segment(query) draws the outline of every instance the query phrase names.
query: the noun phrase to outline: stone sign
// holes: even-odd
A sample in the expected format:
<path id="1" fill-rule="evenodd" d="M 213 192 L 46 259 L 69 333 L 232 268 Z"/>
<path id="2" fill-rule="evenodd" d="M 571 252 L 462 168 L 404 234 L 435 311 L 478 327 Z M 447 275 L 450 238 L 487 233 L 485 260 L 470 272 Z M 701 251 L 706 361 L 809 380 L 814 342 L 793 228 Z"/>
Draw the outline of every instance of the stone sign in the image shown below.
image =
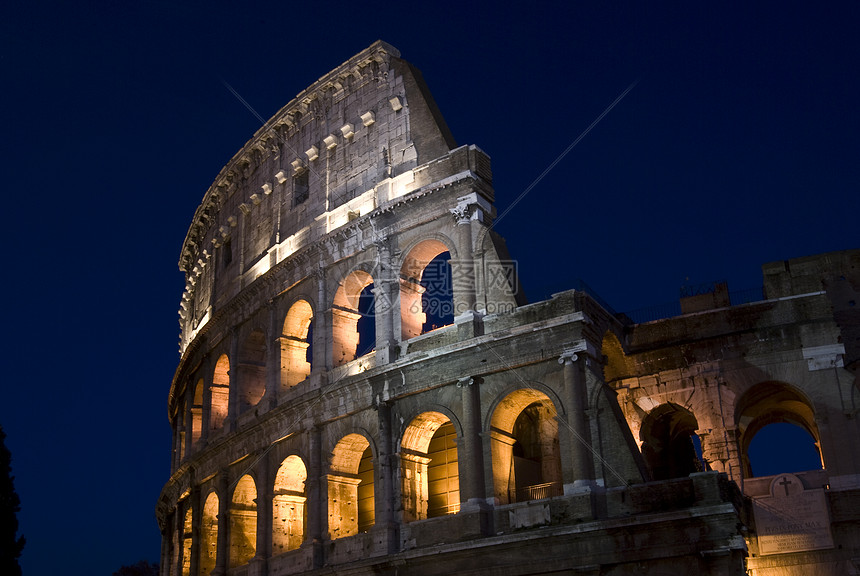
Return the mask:
<path id="1" fill-rule="evenodd" d="M 780 474 L 771 481 L 769 496 L 754 498 L 754 509 L 760 554 L 764 555 L 806 551 L 834 547 L 824 491 L 820 489 L 804 489 L 801 480 L 793 474 Z"/>

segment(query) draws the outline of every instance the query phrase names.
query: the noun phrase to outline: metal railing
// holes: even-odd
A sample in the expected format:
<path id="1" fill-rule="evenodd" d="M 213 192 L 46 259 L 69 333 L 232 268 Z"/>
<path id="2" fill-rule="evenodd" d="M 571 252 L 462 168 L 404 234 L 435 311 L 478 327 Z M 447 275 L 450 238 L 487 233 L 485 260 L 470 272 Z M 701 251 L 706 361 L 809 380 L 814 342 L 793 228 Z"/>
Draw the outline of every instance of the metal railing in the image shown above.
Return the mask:
<path id="1" fill-rule="evenodd" d="M 545 483 L 523 487 L 516 490 L 516 497 L 513 501 L 520 502 L 548 498 L 562 495 L 562 485 L 558 482 Z"/>

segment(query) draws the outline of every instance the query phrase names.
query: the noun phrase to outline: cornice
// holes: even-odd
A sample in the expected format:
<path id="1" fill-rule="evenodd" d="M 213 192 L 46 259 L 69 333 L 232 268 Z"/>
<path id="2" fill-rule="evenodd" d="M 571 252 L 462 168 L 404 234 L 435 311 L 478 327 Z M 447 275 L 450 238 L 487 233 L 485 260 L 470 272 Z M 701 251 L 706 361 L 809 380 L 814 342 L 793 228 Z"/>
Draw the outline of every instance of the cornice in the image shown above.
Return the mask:
<path id="1" fill-rule="evenodd" d="M 192 266 L 212 218 L 219 211 L 221 198 L 230 195 L 242 181 L 246 180 L 269 156 L 280 153 L 282 145 L 300 126 L 306 116 L 316 118 L 319 114 L 320 102 L 326 99 L 342 99 L 352 80 L 365 78 L 369 80 L 376 77 L 387 77 L 390 59 L 400 57 L 399 50 L 380 40 L 319 79 L 309 87 L 300 93 L 267 121 L 222 169 L 204 196 L 194 215 L 180 252 L 179 269 L 187 273 Z"/>

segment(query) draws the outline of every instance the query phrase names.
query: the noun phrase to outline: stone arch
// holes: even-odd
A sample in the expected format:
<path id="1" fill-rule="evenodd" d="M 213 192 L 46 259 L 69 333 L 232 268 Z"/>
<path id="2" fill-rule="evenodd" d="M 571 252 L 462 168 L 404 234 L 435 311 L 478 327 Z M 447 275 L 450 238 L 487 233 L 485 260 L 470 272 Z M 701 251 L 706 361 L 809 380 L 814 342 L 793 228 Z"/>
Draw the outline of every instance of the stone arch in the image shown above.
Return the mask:
<path id="1" fill-rule="evenodd" d="M 490 423 L 491 446 L 494 496 L 503 504 L 560 495 L 562 491 L 561 455 L 558 430 L 557 405 L 546 392 L 535 388 L 519 388 L 505 395 L 492 409 Z"/>
<path id="2" fill-rule="evenodd" d="M 368 531 L 373 525 L 375 520 L 374 501 L 374 462 L 371 444 L 362 434 L 351 433 L 341 439 L 333 449 L 328 484 L 329 536 L 332 540 Z"/>
<path id="3" fill-rule="evenodd" d="M 698 421 L 692 412 L 674 403 L 665 403 L 651 410 L 643 419 L 639 434 L 642 454 L 653 480 L 664 480 L 686 476 L 705 470 L 705 464 L 701 456 L 701 445 L 696 432 L 699 428 Z"/>
<path id="4" fill-rule="evenodd" d="M 284 459 L 277 471 L 274 484 L 273 497 L 273 535 L 272 542 L 273 556 L 291 550 L 298 549 L 304 540 L 307 522 L 306 499 L 306 491 L 307 469 L 302 459 L 296 455 L 291 455 Z"/>
<path id="5" fill-rule="evenodd" d="M 204 393 L 205 384 L 203 378 L 199 378 L 193 390 L 191 410 L 191 445 L 195 447 L 202 438 L 203 424 L 203 415 Z"/>
<path id="6" fill-rule="evenodd" d="M 436 411 L 426 411 L 413 418 L 404 430 L 400 444 L 402 513 L 404 522 L 419 520 L 459 512 L 459 479 L 457 445 L 457 429 L 446 414 Z"/>
<path id="7" fill-rule="evenodd" d="M 230 504 L 229 517 L 230 524 L 229 531 L 229 568 L 246 565 L 254 556 L 256 551 L 257 529 L 257 508 L 256 504 L 257 494 L 256 483 L 251 475 L 245 474 L 239 479 L 234 489 Z"/>
<path id="8" fill-rule="evenodd" d="M 432 329 L 428 324 L 428 318 L 440 318 L 448 324 L 453 323 L 454 307 L 451 268 L 447 261 L 439 258 L 446 254 L 453 255 L 452 244 L 447 238 L 432 237 L 419 241 L 409 248 L 401 264 L 400 275 L 401 340 L 407 340 Z"/>
<path id="9" fill-rule="evenodd" d="M 291 305 L 285 317 L 280 341 L 281 359 L 280 371 L 281 388 L 285 389 L 296 385 L 306 379 L 310 374 L 312 367 L 311 357 L 312 351 L 312 325 L 314 313 L 312 306 L 307 300 L 299 299 Z"/>
<path id="10" fill-rule="evenodd" d="M 635 373 L 631 366 L 623 346 L 617 335 L 611 330 L 607 330 L 602 340 L 601 351 L 604 360 L 603 367 L 603 380 L 608 384 L 632 375 Z"/>
<path id="11" fill-rule="evenodd" d="M 210 430 L 216 430 L 221 429 L 228 415 L 230 378 L 230 362 L 227 354 L 223 354 L 218 358 L 213 372 L 212 383 L 210 387 Z"/>
<path id="12" fill-rule="evenodd" d="M 201 519 L 201 539 L 199 565 L 199 574 L 210 574 L 216 565 L 217 555 L 218 518 L 219 502 L 218 496 L 213 489 L 208 495 L 204 504 Z"/>
<path id="13" fill-rule="evenodd" d="M 240 412 L 244 411 L 257 405 L 263 397 L 266 387 L 266 371 L 267 349 L 265 333 L 261 330 L 255 328 L 243 342 L 239 350 L 238 373 L 239 390 L 238 391 Z"/>
<path id="14" fill-rule="evenodd" d="M 777 381 L 769 381 L 754 385 L 741 396 L 735 406 L 735 416 L 741 461 L 744 477 L 748 478 L 754 476 L 748 453 L 750 444 L 754 436 L 767 425 L 777 423 L 786 423 L 796 425 L 803 429 L 814 439 L 816 446 L 821 454 L 820 438 L 812 402 L 798 389 L 786 383 Z M 823 468 L 825 463 L 821 457 Z"/>
<path id="15" fill-rule="evenodd" d="M 363 298 L 373 289 L 374 281 L 371 274 L 361 269 L 355 269 L 345 276 L 339 285 L 335 293 L 332 309 L 332 361 L 334 366 L 342 365 L 370 351 L 375 345 L 375 317 L 372 311 L 361 310 Z M 359 321 L 363 315 L 368 322 L 368 331 L 373 333 L 362 338 L 359 328 Z"/>

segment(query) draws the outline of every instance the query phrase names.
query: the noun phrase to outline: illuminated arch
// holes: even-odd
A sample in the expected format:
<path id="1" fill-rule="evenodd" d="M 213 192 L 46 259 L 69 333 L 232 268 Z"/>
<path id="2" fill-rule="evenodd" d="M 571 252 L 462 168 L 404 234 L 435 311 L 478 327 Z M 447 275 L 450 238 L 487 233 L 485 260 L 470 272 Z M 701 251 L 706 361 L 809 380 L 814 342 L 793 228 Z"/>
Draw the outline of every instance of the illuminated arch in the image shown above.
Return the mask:
<path id="1" fill-rule="evenodd" d="M 183 522 L 183 539 L 182 544 L 183 548 L 182 555 L 182 559 L 181 576 L 190 576 L 191 572 L 191 558 L 193 535 L 192 508 L 188 505 Z"/>
<path id="2" fill-rule="evenodd" d="M 557 413 L 555 406 L 545 392 L 531 388 L 516 389 L 503 398 L 494 409 L 491 421 L 491 446 L 494 493 L 502 504 L 561 495 L 562 480 Z"/>
<path id="3" fill-rule="evenodd" d="M 228 415 L 230 376 L 230 363 L 226 354 L 222 354 L 217 361 L 213 374 L 212 383 L 210 389 L 210 430 L 216 430 L 221 429 Z"/>
<path id="4" fill-rule="evenodd" d="M 238 379 L 239 387 L 238 393 L 239 399 L 239 411 L 241 412 L 257 405 L 265 394 L 266 384 L 266 370 L 267 348 L 264 332 L 255 329 L 244 341 L 239 351 Z"/>
<path id="5" fill-rule="evenodd" d="M 298 300 L 290 308 L 285 318 L 282 337 L 280 338 L 281 358 L 281 385 L 282 389 L 294 386 L 306 379 L 310 374 L 312 366 L 309 352 L 311 345 L 309 337 L 313 316 L 313 310 L 310 304 L 304 300 Z"/>
<path id="6" fill-rule="evenodd" d="M 705 470 L 705 465 L 701 455 L 701 444 L 696 432 L 699 428 L 697 420 L 692 412 L 673 403 L 668 403 L 659 406 L 650 411 L 643 420 L 640 429 L 641 452 L 649 469 L 653 480 L 663 480 L 687 476 Z"/>
<path id="7" fill-rule="evenodd" d="M 373 311 L 360 310 L 363 298 L 373 286 L 373 279 L 370 274 L 362 270 L 352 270 L 340 284 L 335 294 L 332 310 L 332 338 L 333 342 L 332 359 L 334 365 L 339 366 L 369 352 L 375 346 L 375 327 L 369 321 L 368 332 L 363 339 L 360 335 L 359 323 L 362 313 L 372 315 Z"/>
<path id="8" fill-rule="evenodd" d="M 218 518 L 219 500 L 217 495 L 214 491 L 209 493 L 205 501 L 203 508 L 201 527 L 201 538 L 199 566 L 199 574 L 210 574 L 216 565 L 217 555 Z"/>
<path id="9" fill-rule="evenodd" d="M 451 279 L 451 270 L 447 260 L 441 257 L 451 254 L 448 245 L 437 239 L 428 239 L 418 243 L 408 252 L 401 265 L 400 280 L 401 339 L 406 340 L 434 328 L 428 324 L 428 311 L 434 318 L 443 318 L 446 324 L 453 323 L 453 291 Z"/>
<path id="10" fill-rule="evenodd" d="M 448 417 L 444 413 L 431 411 L 420 414 L 414 418 L 404 432 L 401 444 L 401 489 L 403 516 L 405 522 L 456 513 L 460 510 L 458 458 L 456 443 L 456 430 Z"/>
<path id="11" fill-rule="evenodd" d="M 617 336 L 612 331 L 607 331 L 604 335 L 601 348 L 601 352 L 605 360 L 603 367 L 604 377 L 604 381 L 608 384 L 618 380 L 635 374 L 635 370 L 632 370 L 627 356 L 624 351 L 623 347 Z"/>
<path id="12" fill-rule="evenodd" d="M 273 536 L 272 541 L 273 555 L 299 548 L 303 541 L 307 522 L 305 484 L 307 477 L 307 470 L 301 458 L 295 455 L 291 455 L 284 460 L 278 469 L 275 480 L 273 496 Z"/>
<path id="13" fill-rule="evenodd" d="M 191 410 L 191 443 L 193 447 L 201 440 L 202 434 L 203 400 L 205 384 L 201 377 L 197 382 L 194 388 Z"/>
<path id="14" fill-rule="evenodd" d="M 769 424 L 782 423 L 792 424 L 801 428 L 811 436 L 820 454 L 820 437 L 812 404 L 802 393 L 795 388 L 783 382 L 770 381 L 757 384 L 744 393 L 736 404 L 735 414 L 738 431 L 738 440 L 744 477 L 753 477 L 754 472 L 749 457 L 749 447 L 756 434 Z M 822 469 L 825 464 L 820 456 Z"/>
<path id="15" fill-rule="evenodd" d="M 256 549 L 257 517 L 257 509 L 256 504 L 257 492 L 254 479 L 247 474 L 241 477 L 234 490 L 229 511 L 230 527 L 229 533 L 230 545 L 228 557 L 230 568 L 245 565 L 254 557 Z"/>
<path id="16" fill-rule="evenodd" d="M 374 524 L 374 471 L 372 453 L 369 441 L 360 434 L 353 433 L 342 438 L 332 451 L 331 472 L 328 477 L 329 536 L 333 539 L 349 536 L 366 531 Z"/>

